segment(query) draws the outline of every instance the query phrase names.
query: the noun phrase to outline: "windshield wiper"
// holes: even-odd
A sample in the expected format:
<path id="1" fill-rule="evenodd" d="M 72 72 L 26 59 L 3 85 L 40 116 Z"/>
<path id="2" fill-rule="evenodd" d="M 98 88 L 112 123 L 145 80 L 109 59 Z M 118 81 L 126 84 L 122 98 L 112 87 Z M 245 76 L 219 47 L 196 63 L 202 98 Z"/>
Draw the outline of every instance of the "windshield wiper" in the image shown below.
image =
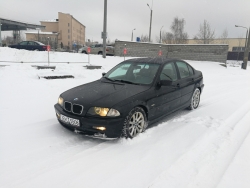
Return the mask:
<path id="1" fill-rule="evenodd" d="M 129 81 L 120 79 L 121 80 L 115 80 L 113 81 L 118 81 L 124 83 L 132 84 L 136 85 L 140 85 L 140 84 Z"/>
<path id="2" fill-rule="evenodd" d="M 107 77 L 103 77 L 110 81 L 114 82 L 116 80 L 111 79 Z"/>

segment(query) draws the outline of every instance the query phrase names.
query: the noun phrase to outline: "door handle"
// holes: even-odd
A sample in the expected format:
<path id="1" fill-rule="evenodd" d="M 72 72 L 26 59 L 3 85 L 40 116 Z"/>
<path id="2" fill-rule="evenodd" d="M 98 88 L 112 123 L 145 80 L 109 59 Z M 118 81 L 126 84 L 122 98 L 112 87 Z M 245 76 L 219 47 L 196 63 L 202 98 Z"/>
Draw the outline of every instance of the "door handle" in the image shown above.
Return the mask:
<path id="1" fill-rule="evenodd" d="M 180 88 L 180 84 L 179 83 L 174 86 L 172 87 L 176 89 Z"/>

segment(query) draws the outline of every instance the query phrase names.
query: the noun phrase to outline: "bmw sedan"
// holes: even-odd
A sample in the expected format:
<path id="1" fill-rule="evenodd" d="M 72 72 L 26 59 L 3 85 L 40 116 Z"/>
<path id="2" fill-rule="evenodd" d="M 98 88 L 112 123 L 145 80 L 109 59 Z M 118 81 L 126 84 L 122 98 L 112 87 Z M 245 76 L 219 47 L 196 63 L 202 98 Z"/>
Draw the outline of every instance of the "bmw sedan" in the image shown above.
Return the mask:
<path id="1" fill-rule="evenodd" d="M 138 58 L 136 59 L 130 59 L 122 62 L 103 75 L 100 79 L 90 83 L 84 84 L 66 91 L 59 96 L 58 103 L 54 105 L 57 118 L 61 125 L 73 131 L 94 137 L 110 139 L 121 137 L 132 138 L 143 132 L 150 124 L 175 111 L 186 108 L 193 110 L 199 106 L 200 96 L 204 86 L 202 72 L 196 70 L 185 61 L 176 59 L 158 58 Z"/>
<path id="2" fill-rule="evenodd" d="M 36 41 L 23 41 L 19 43 L 14 45 L 9 45 L 8 47 L 12 48 L 21 49 L 29 50 L 34 51 L 45 51 L 47 50 L 47 46 L 44 44 L 40 42 Z"/>

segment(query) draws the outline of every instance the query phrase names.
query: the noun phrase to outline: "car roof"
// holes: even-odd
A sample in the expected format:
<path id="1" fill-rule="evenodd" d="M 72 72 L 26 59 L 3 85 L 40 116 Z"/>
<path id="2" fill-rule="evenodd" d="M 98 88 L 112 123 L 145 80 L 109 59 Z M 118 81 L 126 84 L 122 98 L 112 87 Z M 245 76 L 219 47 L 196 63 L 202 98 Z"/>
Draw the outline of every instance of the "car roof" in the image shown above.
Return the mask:
<path id="1" fill-rule="evenodd" d="M 182 61 L 184 60 L 170 58 L 164 57 L 157 57 L 153 58 L 137 58 L 129 59 L 123 62 L 128 62 L 143 63 L 153 63 L 162 64 L 172 61 L 177 60 Z"/>

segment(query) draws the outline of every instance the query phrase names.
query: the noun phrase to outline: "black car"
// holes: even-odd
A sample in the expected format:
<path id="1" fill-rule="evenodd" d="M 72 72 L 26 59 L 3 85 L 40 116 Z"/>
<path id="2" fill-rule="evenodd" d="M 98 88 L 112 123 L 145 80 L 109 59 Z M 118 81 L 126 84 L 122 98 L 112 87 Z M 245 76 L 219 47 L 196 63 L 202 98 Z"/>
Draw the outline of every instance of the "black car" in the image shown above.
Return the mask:
<path id="1" fill-rule="evenodd" d="M 202 72 L 196 70 L 183 60 L 162 58 L 138 58 L 136 59 L 130 59 L 122 62 L 113 68 L 108 72 L 103 74 L 102 78 L 93 82 L 81 85 L 65 92 L 60 95 L 58 101 L 54 106 L 58 120 L 63 126 L 76 132 L 101 138 L 116 138 L 122 136 L 128 138 L 132 138 L 145 130 L 148 125 L 173 112 L 180 109 L 188 108 L 192 110 L 198 107 L 200 100 L 200 95 L 204 87 Z"/>
<path id="2" fill-rule="evenodd" d="M 23 41 L 15 45 L 9 45 L 8 47 L 12 48 L 21 49 L 36 51 L 45 51 L 47 50 L 47 46 L 44 44 L 40 42 L 36 41 Z"/>

